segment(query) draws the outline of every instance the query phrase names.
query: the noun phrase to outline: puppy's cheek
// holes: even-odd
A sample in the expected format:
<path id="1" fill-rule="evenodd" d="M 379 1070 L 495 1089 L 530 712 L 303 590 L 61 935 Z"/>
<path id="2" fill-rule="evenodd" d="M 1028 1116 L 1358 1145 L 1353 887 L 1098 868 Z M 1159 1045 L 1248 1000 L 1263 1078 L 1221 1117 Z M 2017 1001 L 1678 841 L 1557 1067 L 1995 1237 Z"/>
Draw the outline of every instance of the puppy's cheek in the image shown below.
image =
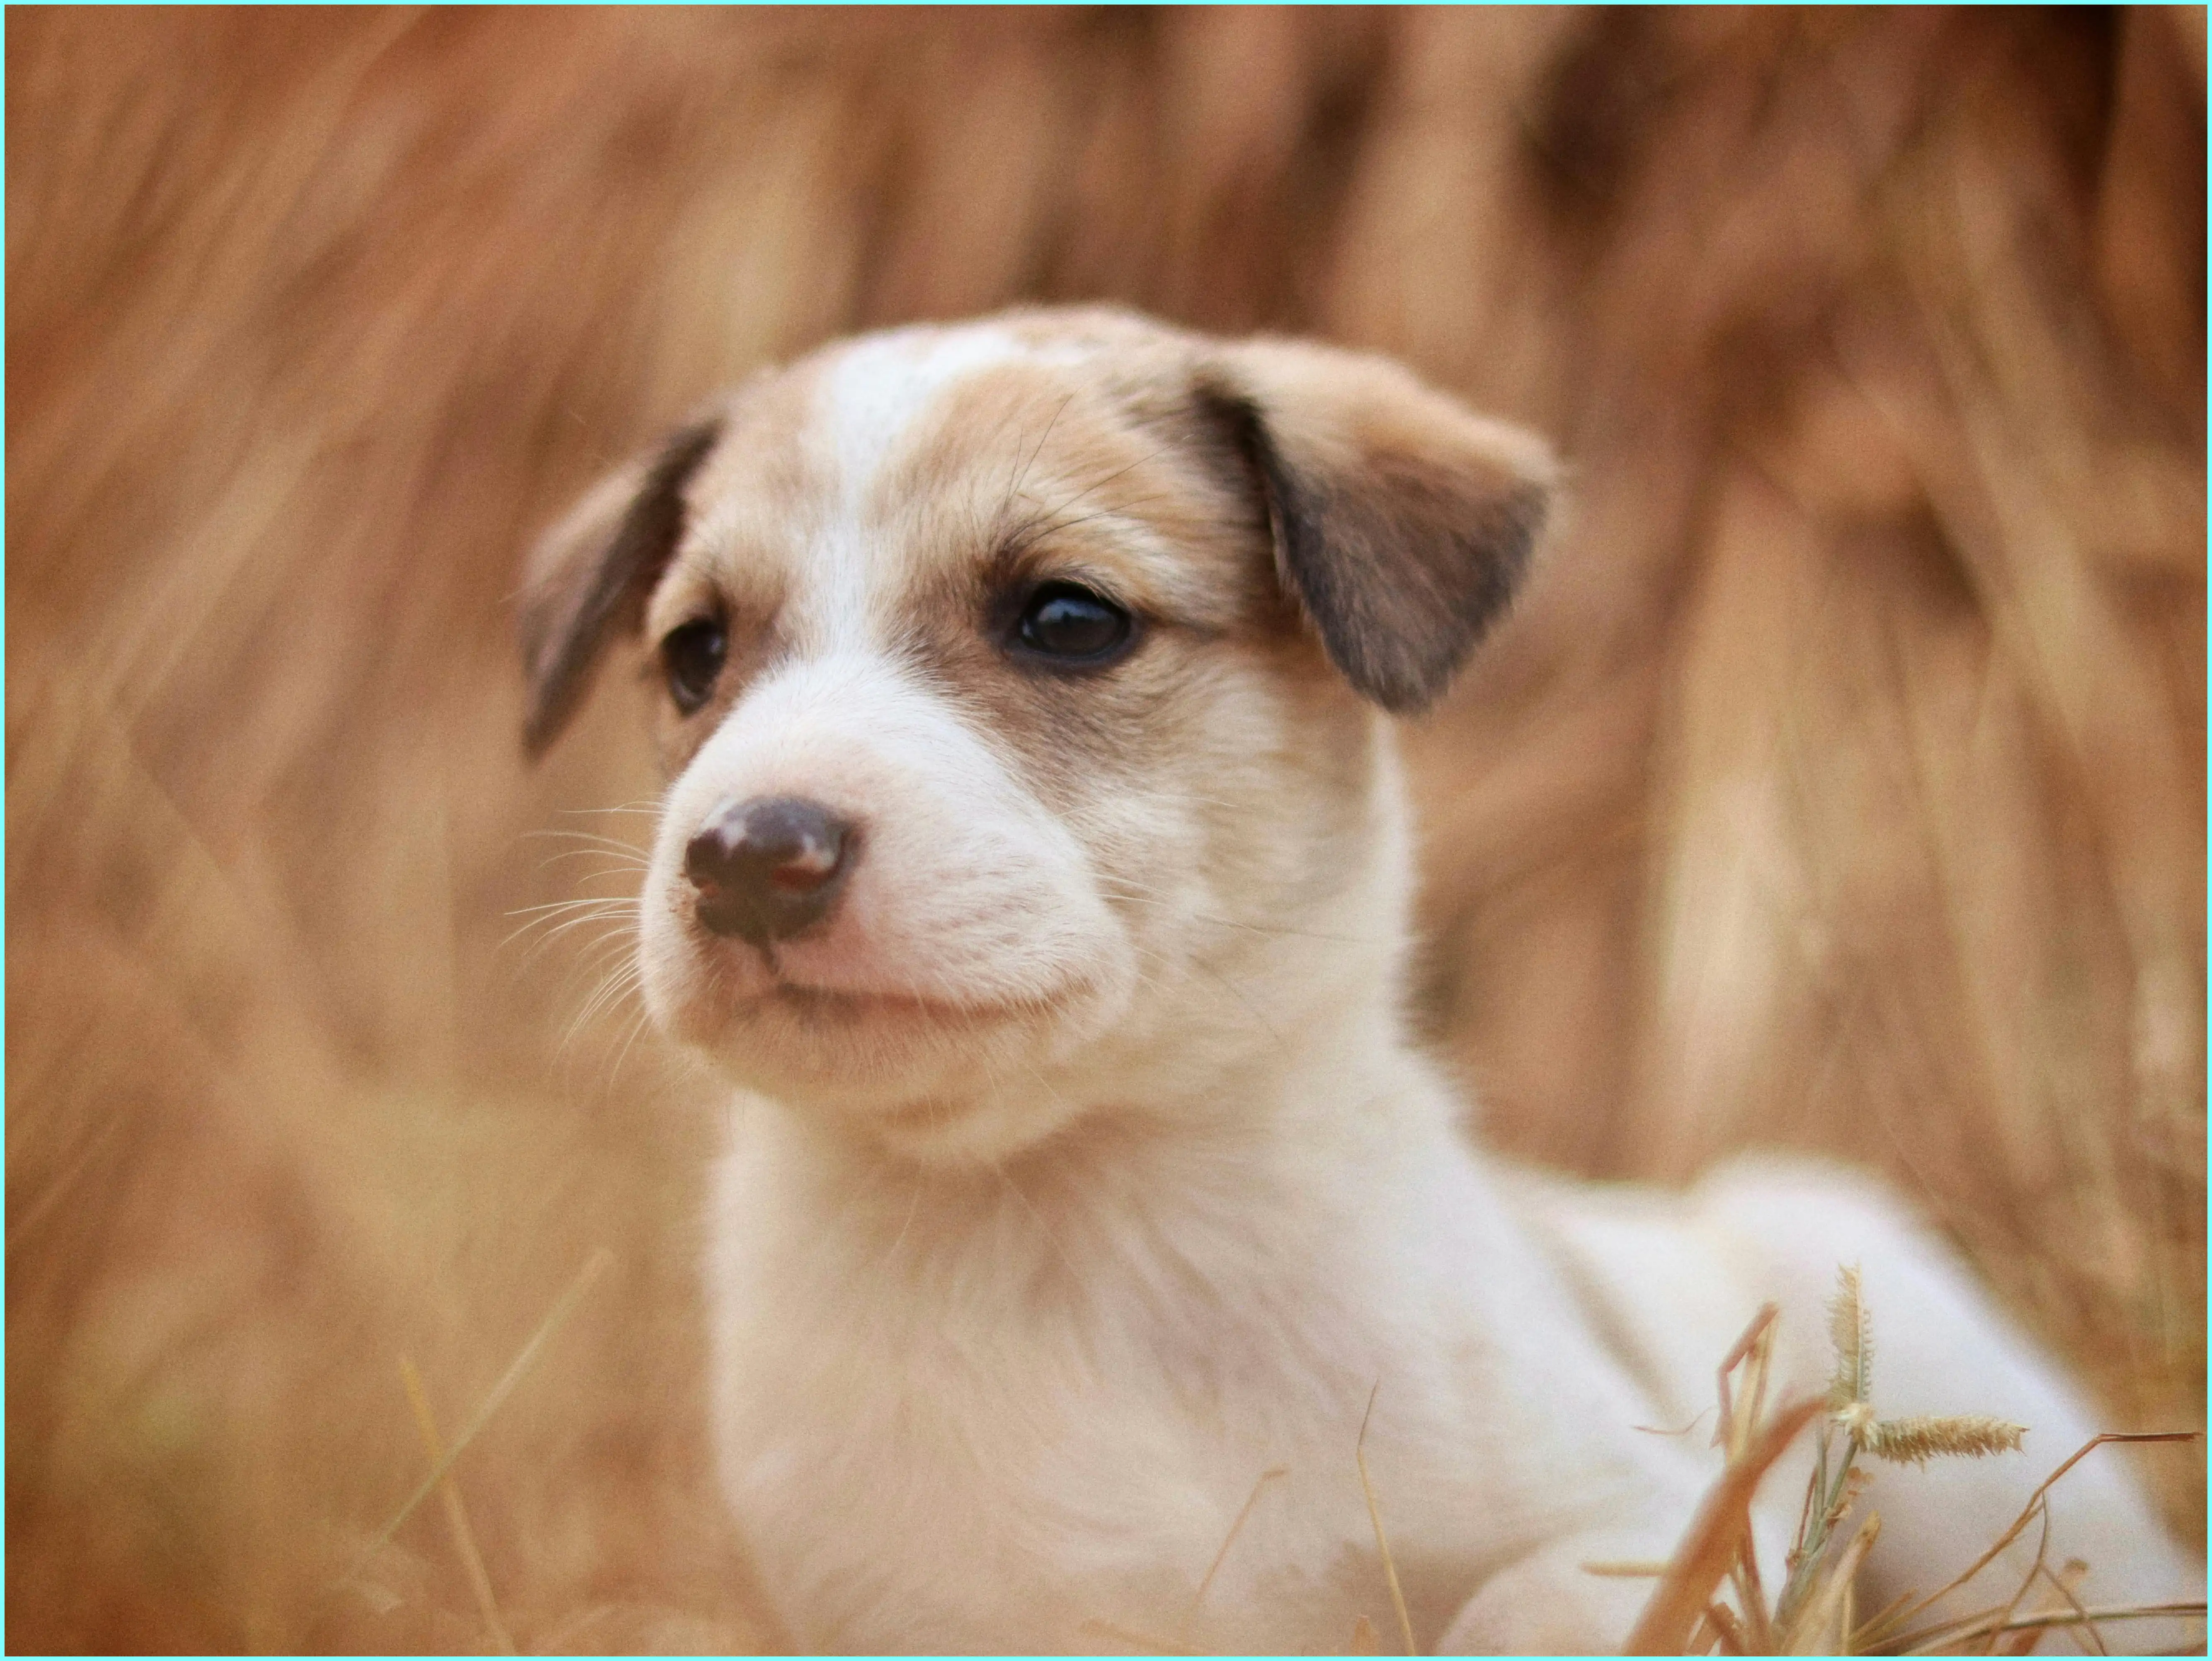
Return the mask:
<path id="1" fill-rule="evenodd" d="M 1127 952 L 1126 934 L 1092 885 L 1066 869 L 1022 858 L 1015 849 L 1000 849 L 962 867 L 918 863 L 904 870 L 888 863 L 878 881 L 860 894 L 849 931 L 832 930 L 823 942 L 829 952 L 848 953 L 849 972 L 860 984 L 870 978 L 967 1007 L 1055 1007 L 1094 992 L 1112 977 L 1116 960 Z"/>
<path id="2" fill-rule="evenodd" d="M 1127 933 L 1116 925 L 1110 935 L 1094 938 L 1080 964 L 1073 991 L 1065 998 L 1050 1019 L 1042 1023 L 1038 1062 L 1059 1068 L 1079 1063 L 1102 1040 L 1109 1038 L 1133 1015 L 1144 980 L 1139 952 Z"/>
<path id="3" fill-rule="evenodd" d="M 1224 788 L 1218 778 L 1204 788 L 1162 797 L 1132 790 L 1114 801 L 1097 806 L 1088 817 L 1087 834 L 1099 872 L 1095 885 L 1113 907 L 1129 952 L 1161 972 L 1180 966 L 1237 933 L 1222 921 L 1240 915 L 1234 893 L 1225 890 L 1210 851 L 1212 842 L 1206 820 L 1208 812 L 1232 811 L 1197 806 L 1188 797 Z"/>
<path id="4" fill-rule="evenodd" d="M 1048 1006 L 1065 1001 L 1097 979 L 1122 938 L 1119 922 L 1102 898 L 1080 843 L 1063 824 L 1002 783 L 957 792 L 903 772 L 885 772 L 871 788 L 861 851 L 841 904 L 823 925 L 782 945 L 777 956 L 787 980 L 847 992 L 898 994 L 972 1008 Z"/>

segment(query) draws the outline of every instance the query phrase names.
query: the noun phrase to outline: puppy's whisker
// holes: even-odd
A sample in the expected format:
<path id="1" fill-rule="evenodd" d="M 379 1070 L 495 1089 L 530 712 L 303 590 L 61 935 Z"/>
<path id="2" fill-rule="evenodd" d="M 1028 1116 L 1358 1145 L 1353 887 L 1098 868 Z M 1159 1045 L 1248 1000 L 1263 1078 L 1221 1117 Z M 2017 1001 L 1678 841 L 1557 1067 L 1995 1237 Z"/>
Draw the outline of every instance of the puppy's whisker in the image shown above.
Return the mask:
<path id="1" fill-rule="evenodd" d="M 566 902 L 526 920 L 500 943 L 502 949 L 535 931 L 546 929 L 567 919 L 572 921 L 609 919 L 623 916 L 635 917 L 635 903 L 609 897 L 601 898 Z"/>
<path id="2" fill-rule="evenodd" d="M 549 855 L 537 868 L 543 870 L 560 862 L 589 857 L 613 861 L 596 873 L 586 873 L 586 878 L 620 869 L 647 870 L 650 866 L 649 857 L 642 855 L 623 855 L 608 849 L 589 848 L 567 850 Z"/>
<path id="3" fill-rule="evenodd" d="M 549 942 L 580 928 L 600 922 L 612 922 L 623 926 L 629 921 L 620 916 L 595 913 L 553 922 L 544 936 L 544 940 Z M 626 925 L 618 928 L 619 934 L 626 935 L 633 932 Z"/>
<path id="4" fill-rule="evenodd" d="M 620 958 L 635 955 L 637 936 L 633 928 L 623 927 L 612 929 L 585 944 L 578 953 L 577 968 L 580 974 L 597 975 L 605 972 Z"/>
<path id="5" fill-rule="evenodd" d="M 606 938 L 634 937 L 634 925 L 623 920 L 595 916 L 588 918 L 570 920 L 605 924 L 609 931 L 606 936 L 594 936 L 594 944 Z M 535 939 L 529 939 L 520 961 L 526 966 L 533 962 L 550 946 L 557 936 L 550 930 L 537 933 Z M 501 942 L 501 950 L 512 947 L 544 926 L 557 921 L 554 919 L 539 919 L 519 930 Z"/>
<path id="6" fill-rule="evenodd" d="M 641 965 L 633 958 L 625 956 L 623 959 L 611 963 L 599 982 L 595 989 L 586 1000 L 578 1013 L 578 1022 L 587 1022 L 609 1003 L 618 998 L 641 977 Z"/>
<path id="7" fill-rule="evenodd" d="M 590 957 L 585 966 L 599 977 L 599 989 L 603 992 L 613 981 L 641 977 L 641 966 L 629 949 L 630 941 L 620 936 L 611 936 L 596 942 L 589 948 Z"/>
<path id="8" fill-rule="evenodd" d="M 635 904 L 611 897 L 579 904 L 561 910 L 540 915 L 522 922 L 502 944 L 509 944 L 533 933 L 541 933 L 545 940 L 559 936 L 574 924 L 603 921 L 635 921 L 639 913 Z"/>
<path id="9" fill-rule="evenodd" d="M 599 908 L 617 907 L 635 910 L 641 903 L 635 897 L 599 896 L 579 897 L 516 908 L 505 914 L 509 916 L 556 914 L 586 907 Z"/>
<path id="10" fill-rule="evenodd" d="M 610 975 L 572 1019 L 556 1053 L 564 1056 L 601 1011 L 617 1002 L 637 985 L 641 970 L 634 963 Z"/>
<path id="11" fill-rule="evenodd" d="M 641 1000 L 634 1013 L 628 1036 L 619 1050 L 609 1071 L 606 1086 L 611 1092 L 618 1080 L 621 1069 L 631 1050 L 650 1023 L 650 1013 Z"/>
<path id="12" fill-rule="evenodd" d="M 634 883 L 651 869 L 649 860 L 621 855 L 603 849 L 587 849 L 562 851 L 548 856 L 535 867 L 542 873 L 558 864 L 586 857 L 605 862 L 579 873 L 570 873 L 569 880 L 577 886 L 618 876 Z"/>
<path id="13" fill-rule="evenodd" d="M 569 829 L 532 830 L 521 834 L 527 839 L 573 841 L 594 844 L 643 860 L 648 856 L 648 850 L 638 848 L 635 844 L 600 834 Z"/>

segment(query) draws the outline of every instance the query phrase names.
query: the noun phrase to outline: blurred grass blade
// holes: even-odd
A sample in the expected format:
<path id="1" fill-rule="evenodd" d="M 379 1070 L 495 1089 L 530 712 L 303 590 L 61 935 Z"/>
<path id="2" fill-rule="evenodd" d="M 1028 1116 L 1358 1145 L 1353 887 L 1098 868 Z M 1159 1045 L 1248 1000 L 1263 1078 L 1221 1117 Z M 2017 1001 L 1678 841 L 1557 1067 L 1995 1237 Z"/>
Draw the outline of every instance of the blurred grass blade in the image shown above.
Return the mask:
<path id="1" fill-rule="evenodd" d="M 345 1578 L 356 1579 L 444 1477 L 462 1452 L 490 1421 L 603 1270 L 612 1262 L 611 1254 L 602 1248 L 592 1255 L 570 1286 L 559 1297 L 456 1439 L 391 1518 L 371 1540 Z"/>

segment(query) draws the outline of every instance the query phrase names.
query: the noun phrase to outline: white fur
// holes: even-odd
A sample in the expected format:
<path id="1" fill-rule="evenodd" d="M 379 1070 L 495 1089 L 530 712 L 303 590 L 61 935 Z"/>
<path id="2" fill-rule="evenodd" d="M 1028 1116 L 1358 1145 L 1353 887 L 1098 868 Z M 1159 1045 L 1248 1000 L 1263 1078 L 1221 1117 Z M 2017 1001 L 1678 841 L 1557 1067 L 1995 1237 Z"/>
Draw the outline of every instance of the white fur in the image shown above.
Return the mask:
<path id="1" fill-rule="evenodd" d="M 1650 1585 L 1583 1573 L 1585 1561 L 1664 1558 L 1717 1468 L 1704 1421 L 1717 1362 L 1765 1298 L 1784 1303 L 1785 1384 L 1817 1390 L 1826 1372 L 1821 1306 L 1840 1262 L 1865 1264 L 1884 1409 L 2011 1413 L 2033 1427 L 2027 1457 L 1878 1475 L 1870 1498 L 1886 1527 L 1870 1600 L 1964 1566 L 2093 1421 L 1945 1254 L 1878 1194 L 1805 1166 L 1737 1166 L 1686 1196 L 1581 1188 L 1493 1167 L 1462 1135 L 1460 1101 L 1407 1038 L 1399 1008 L 1410 862 L 1402 793 L 1382 718 L 1353 809 L 1358 860 L 1326 882 L 1297 874 L 1297 823 L 1317 806 L 1268 794 L 1298 739 L 1282 686 L 1224 675 L 1212 714 L 1223 759 L 1202 794 L 1134 783 L 1065 818 L 1048 809 L 971 704 L 911 673 L 888 642 L 905 566 L 869 514 L 882 468 L 962 376 L 1022 349 L 985 329 L 887 336 L 830 358 L 808 438 L 836 478 L 792 556 L 797 649 L 743 694 L 670 791 L 645 903 L 645 983 L 654 1016 L 743 1080 L 709 1214 L 714 1414 L 722 1478 L 768 1591 L 802 1646 L 842 1651 L 1111 1649 L 1109 1629 L 1176 1645 L 1265 1650 L 1345 1647 L 1363 1615 L 1392 1643 L 1396 1627 L 1354 1452 L 1371 1396 L 1365 1455 L 1419 1641 L 1515 1651 L 1617 1647 Z M 716 803 L 766 794 L 807 794 L 866 822 L 869 841 L 834 928 L 762 957 L 688 928 L 683 847 Z M 2201 1589 L 2116 1463 L 2078 1469 L 2054 1506 L 2053 1561 L 2091 1559 L 2090 1601 Z M 748 1008 L 782 980 L 885 1001 L 841 1025 Z M 1770 1486 L 1765 1539 L 1787 1538 L 1802 1468 Z M 1249 1515 L 1200 1600 L 1200 1586 L 1249 1503 Z"/>
<path id="2" fill-rule="evenodd" d="M 809 593 L 813 597 L 814 626 L 825 637 L 848 636 L 863 626 L 869 608 L 869 511 L 885 462 L 938 396 L 965 376 L 1018 356 L 1018 344 L 997 328 L 973 326 L 954 330 L 913 329 L 867 336 L 846 346 L 829 364 L 819 396 L 819 429 L 836 481 L 838 510 L 813 549 Z"/>

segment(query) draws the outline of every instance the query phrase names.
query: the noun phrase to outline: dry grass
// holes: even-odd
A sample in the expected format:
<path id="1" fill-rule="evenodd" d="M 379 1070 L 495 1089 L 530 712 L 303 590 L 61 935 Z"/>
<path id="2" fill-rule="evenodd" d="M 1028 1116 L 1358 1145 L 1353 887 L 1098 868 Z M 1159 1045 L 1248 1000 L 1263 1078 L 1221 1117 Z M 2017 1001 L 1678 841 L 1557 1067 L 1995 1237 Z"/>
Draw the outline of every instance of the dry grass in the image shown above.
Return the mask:
<path id="1" fill-rule="evenodd" d="M 1778 1310 L 1764 1306 L 1718 1369 L 1718 1445 L 1726 1461 L 1672 1559 L 1661 1565 L 1585 1565 L 1594 1574 L 1650 1574 L 1657 1583 L 1625 1647 L 1626 1654 L 1905 1655 L 2026 1653 L 2049 1633 L 2070 1629 L 2087 1653 L 2108 1654 L 2104 1632 L 2124 1633 L 2135 1621 L 2206 1615 L 2203 1601 L 2087 1609 L 2074 1592 L 2086 1564 L 2052 1573 L 2046 1561 L 2049 1491 L 2071 1469 L 2100 1447 L 2120 1443 L 2202 1444 L 2198 1431 L 2094 1435 L 2032 1491 L 2017 1518 L 1972 1563 L 1932 1591 L 1906 1593 L 1863 1621 L 1856 1617 L 1856 1575 L 1881 1533 L 1878 1512 L 1854 1516 L 1863 1494 L 1852 1463 L 1858 1454 L 1903 1463 L 2020 1451 L 2024 1427 L 1976 1413 L 1882 1421 L 1872 1406 L 1870 1315 L 1861 1301 L 1858 1270 L 1843 1268 L 1834 1307 L 1835 1371 L 1825 1401 L 1813 1396 L 1764 1411 Z M 1782 1585 L 1769 1602 L 1755 1553 L 1750 1511 L 1754 1495 L 1781 1453 L 1817 1421 L 1817 1451 Z M 2021 1583 L 2000 1602 L 1959 1610 L 1988 1593 L 1983 1579 L 2014 1542 L 2040 1523 L 2039 1544 Z"/>
<path id="2" fill-rule="evenodd" d="M 1749 1141 L 1834 1149 L 1886 1167 L 1954 1232 L 2020 1309 L 2090 1371 L 2114 1427 L 2203 1422 L 2204 1378 L 2204 31 L 2192 13 L 232 12 L 16 10 L 8 16 L 8 1640 L 12 1647 L 698 1647 L 771 1643 L 704 1482 L 690 1267 L 707 1119 L 699 1087 L 593 988 L 585 924 L 538 955 L 505 941 L 526 907 L 623 889 L 629 869 L 526 835 L 563 824 L 634 844 L 643 820 L 562 816 L 648 794 L 631 699 L 609 695 L 541 770 L 522 767 L 507 600 L 523 541 L 594 473 L 750 367 L 850 327 L 1039 298 L 1115 297 L 1206 327 L 1283 326 L 1376 347 L 1563 441 L 1578 475 L 1577 511 L 1516 623 L 1411 747 L 1429 830 L 1427 1016 L 1484 1092 L 1496 1141 L 1571 1169 L 1675 1177 Z M 348 1575 L 428 1469 L 398 1358 L 417 1366 L 431 1424 L 464 1427 L 597 1251 L 611 1260 L 453 1465 L 483 1582 L 432 1506 Z M 2202 1529 L 2202 1452 L 2165 1489 L 2179 1524 Z"/>

